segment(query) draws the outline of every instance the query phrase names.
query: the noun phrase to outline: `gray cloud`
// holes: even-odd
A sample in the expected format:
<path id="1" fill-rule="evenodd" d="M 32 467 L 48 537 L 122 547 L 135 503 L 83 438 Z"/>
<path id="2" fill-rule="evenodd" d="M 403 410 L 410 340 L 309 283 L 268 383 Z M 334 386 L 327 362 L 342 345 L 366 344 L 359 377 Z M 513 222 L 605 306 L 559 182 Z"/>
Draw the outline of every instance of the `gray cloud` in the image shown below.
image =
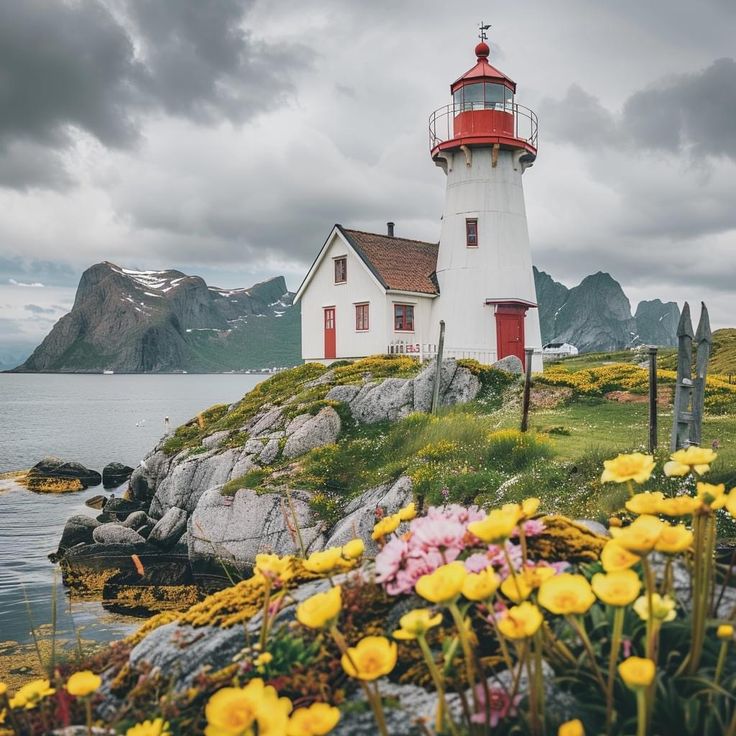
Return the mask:
<path id="1" fill-rule="evenodd" d="M 540 111 L 547 132 L 553 139 L 590 147 L 623 145 L 631 148 L 672 153 L 687 153 L 693 156 L 719 157 L 725 156 L 736 159 L 736 61 L 731 58 L 720 58 L 703 70 L 692 73 L 668 76 L 628 96 L 619 114 L 605 108 L 597 98 L 577 85 L 571 85 L 563 99 L 543 99 Z"/>
<path id="2" fill-rule="evenodd" d="M 23 308 L 28 311 L 34 314 L 54 314 L 56 309 L 43 307 L 35 304 L 26 304 Z"/>
<path id="3" fill-rule="evenodd" d="M 139 138 L 143 115 L 161 109 L 167 114 L 208 122 L 224 118 L 240 123 L 282 102 L 286 92 L 294 88 L 294 73 L 284 73 L 283 55 L 291 48 L 287 43 L 277 48 L 256 41 L 241 25 L 252 1 L 223 0 L 213 3 L 194 0 L 78 0 L 71 2 L 24 1 L 0 3 L 0 187 L 26 188 L 33 187 L 63 188 L 72 182 L 58 153 L 71 147 L 77 138 L 76 131 L 85 131 L 107 147 L 128 148 Z M 308 66 L 308 54 L 302 54 L 300 65 Z"/>

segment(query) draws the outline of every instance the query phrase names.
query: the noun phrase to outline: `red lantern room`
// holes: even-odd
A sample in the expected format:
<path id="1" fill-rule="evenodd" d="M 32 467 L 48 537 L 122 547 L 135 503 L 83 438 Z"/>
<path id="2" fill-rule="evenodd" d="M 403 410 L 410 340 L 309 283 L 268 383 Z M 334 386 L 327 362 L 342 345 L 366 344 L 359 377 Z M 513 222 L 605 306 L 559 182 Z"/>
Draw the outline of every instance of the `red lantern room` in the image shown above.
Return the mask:
<path id="1" fill-rule="evenodd" d="M 501 148 L 526 150 L 528 163 L 534 162 L 537 152 L 537 117 L 533 111 L 515 102 L 516 83 L 489 63 L 490 47 L 482 40 L 475 48 L 476 64 L 451 85 L 452 102 L 432 113 L 429 124 L 431 154 L 434 159 L 441 151 L 455 149 L 465 146 L 486 146 L 498 144 Z"/>

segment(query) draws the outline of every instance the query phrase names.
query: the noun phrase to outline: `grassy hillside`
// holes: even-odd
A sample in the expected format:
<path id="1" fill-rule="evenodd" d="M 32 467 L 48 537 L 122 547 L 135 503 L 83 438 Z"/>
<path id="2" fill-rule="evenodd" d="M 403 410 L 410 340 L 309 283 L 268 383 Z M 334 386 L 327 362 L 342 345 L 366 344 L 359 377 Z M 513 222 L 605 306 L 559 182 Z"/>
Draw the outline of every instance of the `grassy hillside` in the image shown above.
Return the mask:
<path id="1" fill-rule="evenodd" d="M 723 375 L 736 374 L 736 328 L 717 329 L 713 334 L 713 349 L 710 364 L 710 368 L 714 373 L 718 373 Z"/>

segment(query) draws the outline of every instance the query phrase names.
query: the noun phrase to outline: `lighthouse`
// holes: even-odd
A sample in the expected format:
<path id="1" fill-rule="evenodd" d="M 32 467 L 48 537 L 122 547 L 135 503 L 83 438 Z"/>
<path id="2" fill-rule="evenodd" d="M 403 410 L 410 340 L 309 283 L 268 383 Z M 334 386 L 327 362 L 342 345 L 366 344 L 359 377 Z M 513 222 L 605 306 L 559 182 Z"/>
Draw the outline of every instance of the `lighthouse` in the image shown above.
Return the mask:
<path id="1" fill-rule="evenodd" d="M 515 354 L 525 364 L 525 348 L 534 348 L 533 370 L 542 370 L 541 338 L 522 182 L 524 172 L 535 162 L 537 155 L 537 118 L 533 111 L 516 102 L 517 84 L 489 62 L 490 48 L 486 42 L 485 27 L 481 26 L 480 42 L 475 47 L 476 64 L 450 86 L 452 101 L 432 113 L 429 120 L 430 148 L 433 161 L 446 174 L 446 192 L 436 269 L 439 297 L 432 303 L 432 322 L 445 321 L 446 339 L 454 352 L 489 356 L 483 363 Z"/>

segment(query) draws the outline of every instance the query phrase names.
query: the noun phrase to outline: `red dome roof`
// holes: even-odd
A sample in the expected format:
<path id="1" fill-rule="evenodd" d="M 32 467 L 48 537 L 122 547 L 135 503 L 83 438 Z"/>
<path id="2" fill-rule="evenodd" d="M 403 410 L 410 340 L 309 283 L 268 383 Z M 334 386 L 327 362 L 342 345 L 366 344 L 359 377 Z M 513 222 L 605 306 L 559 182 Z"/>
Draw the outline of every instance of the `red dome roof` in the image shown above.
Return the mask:
<path id="1" fill-rule="evenodd" d="M 483 80 L 493 81 L 502 83 L 509 87 L 515 92 L 516 90 L 516 83 L 506 75 L 494 67 L 487 61 L 490 54 L 490 49 L 487 43 L 481 41 L 475 48 L 475 52 L 477 59 L 477 63 L 469 70 L 451 85 L 451 91 L 453 92 L 458 88 L 469 82 L 475 82 Z"/>

